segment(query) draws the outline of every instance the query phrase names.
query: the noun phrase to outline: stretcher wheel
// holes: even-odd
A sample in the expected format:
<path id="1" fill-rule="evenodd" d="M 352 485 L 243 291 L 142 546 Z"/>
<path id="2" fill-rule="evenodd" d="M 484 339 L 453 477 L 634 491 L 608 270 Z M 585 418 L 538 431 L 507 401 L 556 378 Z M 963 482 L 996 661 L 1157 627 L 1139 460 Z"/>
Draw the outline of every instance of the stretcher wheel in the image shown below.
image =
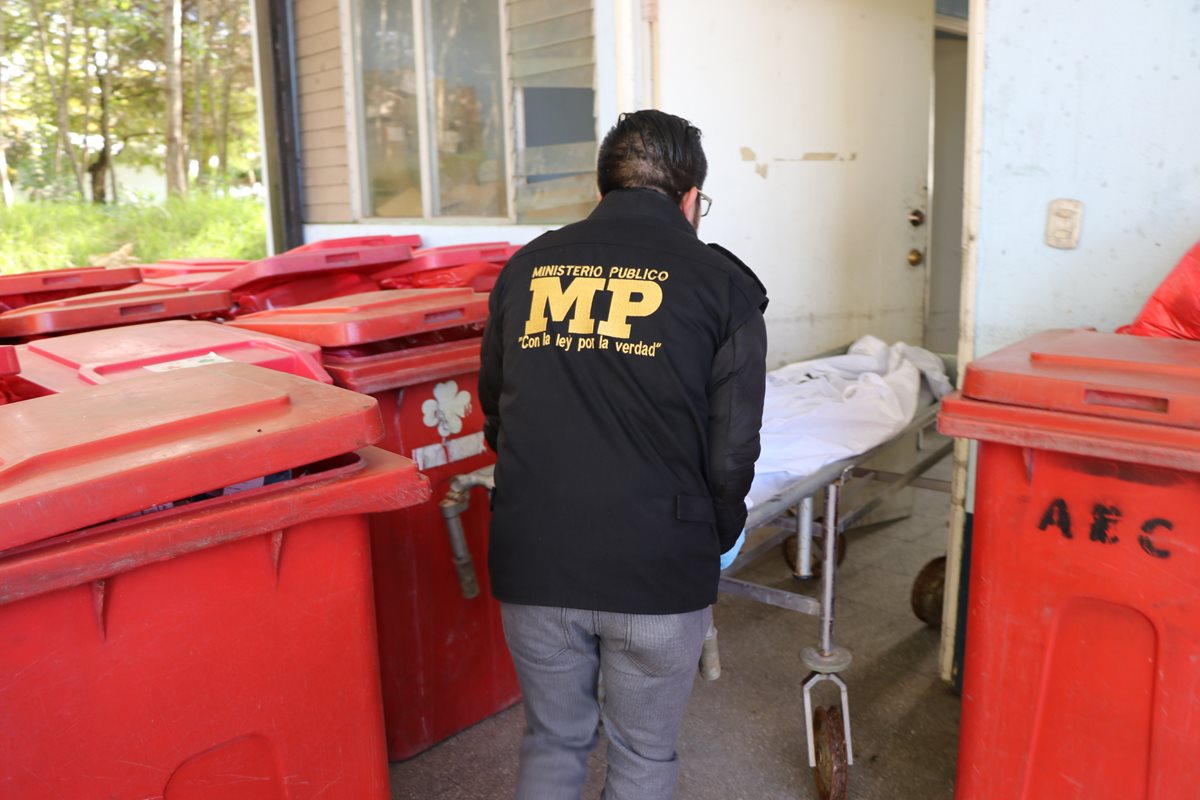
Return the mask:
<path id="1" fill-rule="evenodd" d="M 946 557 L 942 556 L 932 560 L 925 565 L 914 581 L 911 594 L 911 605 L 915 616 L 927 625 L 940 628 L 942 621 L 946 567 Z"/>
<path id="2" fill-rule="evenodd" d="M 813 716 L 816 765 L 813 770 L 818 796 L 822 800 L 846 800 L 848 793 L 849 768 L 842 713 L 841 707 L 836 706 L 826 706 L 815 709 Z"/>
<path id="3" fill-rule="evenodd" d="M 796 536 L 789 536 L 783 543 L 782 547 L 784 559 L 794 575 L 797 571 L 798 551 L 798 542 Z M 823 567 L 823 539 L 814 539 L 812 545 L 812 554 L 811 565 L 813 579 L 821 576 Z M 837 559 L 837 566 L 841 566 L 846 557 L 848 542 L 844 533 L 839 533 L 837 539 L 838 544 Z"/>

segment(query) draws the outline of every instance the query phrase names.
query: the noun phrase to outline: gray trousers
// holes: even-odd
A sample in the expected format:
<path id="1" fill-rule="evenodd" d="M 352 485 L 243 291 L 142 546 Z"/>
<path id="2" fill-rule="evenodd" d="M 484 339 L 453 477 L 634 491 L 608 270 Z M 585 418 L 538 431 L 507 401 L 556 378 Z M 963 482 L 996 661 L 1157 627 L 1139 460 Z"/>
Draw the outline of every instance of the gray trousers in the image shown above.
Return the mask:
<path id="1" fill-rule="evenodd" d="M 598 742 L 601 713 L 609 742 L 607 774 L 602 800 L 670 800 L 678 777 L 678 758 L 675 747 L 683 714 L 696 675 L 699 656 L 710 621 L 711 608 L 678 615 L 638 615 L 502 603 L 504 630 L 522 690 L 527 727 L 522 741 L 516 800 L 579 800 L 586 777 L 588 756 Z M 602 675 L 605 689 L 603 709 L 597 697 L 598 677 Z"/>

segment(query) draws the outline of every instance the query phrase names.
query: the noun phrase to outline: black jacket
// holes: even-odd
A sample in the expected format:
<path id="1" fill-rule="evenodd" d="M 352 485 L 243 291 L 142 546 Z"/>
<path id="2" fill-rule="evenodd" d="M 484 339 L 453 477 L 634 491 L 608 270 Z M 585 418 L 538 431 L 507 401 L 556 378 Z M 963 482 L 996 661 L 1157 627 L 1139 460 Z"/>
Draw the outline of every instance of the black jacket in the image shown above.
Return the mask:
<path id="1" fill-rule="evenodd" d="M 701 243 L 675 203 L 650 190 L 611 191 L 587 219 L 539 237 L 510 259 L 492 293 L 479 386 L 488 442 L 498 454 L 489 557 L 493 593 L 503 602 L 659 615 L 697 610 L 715 602 L 720 553 L 733 545 L 747 518 L 744 502 L 757 458 L 765 381 L 765 290 L 748 268 L 727 252 Z"/>

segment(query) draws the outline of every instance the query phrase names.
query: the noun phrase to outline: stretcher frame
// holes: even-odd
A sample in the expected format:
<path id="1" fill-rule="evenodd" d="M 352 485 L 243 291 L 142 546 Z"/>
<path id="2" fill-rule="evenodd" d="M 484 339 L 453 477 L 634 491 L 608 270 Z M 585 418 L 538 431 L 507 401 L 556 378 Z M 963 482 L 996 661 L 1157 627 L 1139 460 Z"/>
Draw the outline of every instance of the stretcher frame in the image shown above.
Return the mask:
<path id="1" fill-rule="evenodd" d="M 812 691 L 821 682 L 832 682 L 840 692 L 846 768 L 854 764 L 847 687 L 838 674 L 851 665 L 851 651 L 836 644 L 834 635 L 837 553 L 836 538 L 882 505 L 891 496 L 908 486 L 950 492 L 950 481 L 927 478 L 923 475 L 953 451 L 953 439 L 926 450 L 925 432 L 935 424 L 941 405 L 939 400 L 919 410 L 907 426 L 888 440 L 861 454 L 833 462 L 789 484 L 766 501 L 750 509 L 745 527 L 746 533 L 766 527 L 778 528 L 777 532 L 743 550 L 730 566 L 722 571 L 718 587 L 721 592 L 821 618 L 818 645 L 802 648 L 801 659 L 811 671 L 802 684 L 809 767 L 817 768 Z M 820 522 L 822 541 L 836 544 L 823 547 L 820 599 L 744 580 L 735 576 L 764 554 L 779 547 L 791 536 L 797 539 L 796 579 L 812 579 L 812 547 L 814 539 L 814 497 L 823 490 L 826 510 Z M 901 473 L 867 467 L 866 463 L 915 434 L 919 458 L 912 467 Z M 843 509 L 841 500 L 842 489 L 850 480 L 869 479 L 879 485 L 851 509 Z M 942 355 L 949 375 L 953 381 L 955 358 Z"/>

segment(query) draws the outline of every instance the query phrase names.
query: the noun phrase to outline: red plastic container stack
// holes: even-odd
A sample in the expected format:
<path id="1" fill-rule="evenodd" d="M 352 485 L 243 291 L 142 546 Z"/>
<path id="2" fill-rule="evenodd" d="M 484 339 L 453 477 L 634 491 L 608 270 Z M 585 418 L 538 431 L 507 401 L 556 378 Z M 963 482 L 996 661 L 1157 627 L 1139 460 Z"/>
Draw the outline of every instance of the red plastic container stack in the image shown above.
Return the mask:
<path id="1" fill-rule="evenodd" d="M 0 665 L 0 782 L 6 796 L 28 800 L 105 797 L 199 800 L 203 798 L 315 800 L 332 796 L 383 800 L 390 796 L 378 680 L 366 515 L 427 500 L 429 488 L 410 461 L 367 445 L 382 434 L 377 407 L 360 396 L 311 381 L 242 364 L 218 364 L 35 399 L 0 408 Z M 282 470 L 284 480 L 234 494 L 220 488 Z"/>
<path id="2" fill-rule="evenodd" d="M 1142 800 L 1195 797 L 1200 782 L 1200 694 L 1197 690 L 1200 655 L 1200 549 L 1196 545 L 1200 504 L 1200 343 L 1078 331 L 1045 332 L 976 361 L 967 367 L 962 393 L 945 399 L 939 425 L 944 433 L 979 440 L 957 792 L 958 799 L 1032 800 L 1075 797 L 1091 800 Z"/>
<path id="3" fill-rule="evenodd" d="M 445 497 L 451 478 L 489 465 L 495 460 L 484 443 L 477 389 L 481 329 L 487 314 L 487 296 L 464 288 L 379 291 L 242 317 L 228 324 L 319 345 L 324 349 L 324 364 L 337 385 L 373 396 L 381 405 L 386 431 L 380 446 L 414 459 L 433 484 L 433 497 Z M 482 592 L 469 600 L 463 596 L 448 540 L 446 523 L 436 502 L 372 518 L 372 545 L 385 711 L 390 758 L 405 759 L 516 702 L 520 694 L 503 636 L 498 607 L 488 589 L 486 570 L 477 570 Z M 461 518 L 474 563 L 485 564 L 489 516 L 486 503 L 479 497 Z"/>

